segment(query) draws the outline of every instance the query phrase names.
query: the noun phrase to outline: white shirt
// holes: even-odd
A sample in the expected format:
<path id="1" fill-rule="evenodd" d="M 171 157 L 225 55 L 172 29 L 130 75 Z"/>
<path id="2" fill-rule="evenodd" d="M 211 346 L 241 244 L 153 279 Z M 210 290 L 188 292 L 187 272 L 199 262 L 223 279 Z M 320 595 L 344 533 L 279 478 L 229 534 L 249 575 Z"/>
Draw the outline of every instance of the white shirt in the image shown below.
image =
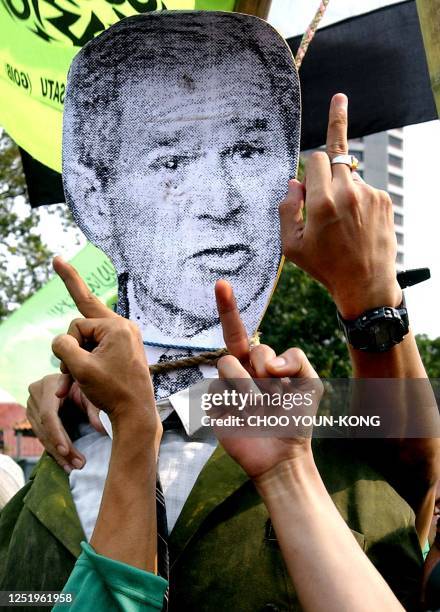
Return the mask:
<path id="1" fill-rule="evenodd" d="M 160 448 L 158 468 L 166 504 L 168 530 L 171 532 L 199 474 L 217 446 L 217 440 L 212 434 L 200 439 L 195 438 L 196 433 L 189 417 L 188 390 L 174 394 L 167 400 L 158 403 L 158 410 L 163 421 L 174 408 L 181 419 L 186 432 L 168 431 L 164 432 Z M 75 446 L 86 457 L 86 463 L 82 470 L 73 470 L 69 478 L 72 495 L 80 521 L 87 539 L 89 542 L 96 523 L 110 460 L 112 442 L 110 436 L 96 432 L 89 424 L 81 428 L 82 437 L 75 442 Z M 108 417 L 102 413 L 101 419 L 108 432 Z"/>
<path id="2" fill-rule="evenodd" d="M 1 453 L 0 454 L 0 510 L 3 509 L 10 499 L 17 493 L 20 488 L 24 486 L 25 482 L 24 474 L 22 468 L 10 457 Z"/>

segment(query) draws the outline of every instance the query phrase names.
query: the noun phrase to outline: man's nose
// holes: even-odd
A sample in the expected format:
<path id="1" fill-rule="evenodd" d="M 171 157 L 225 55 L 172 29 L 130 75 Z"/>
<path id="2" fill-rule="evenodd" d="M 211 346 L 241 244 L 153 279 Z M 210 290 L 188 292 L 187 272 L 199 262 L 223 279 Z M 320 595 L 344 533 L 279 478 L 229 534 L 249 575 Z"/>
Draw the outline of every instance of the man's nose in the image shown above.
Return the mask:
<path id="1" fill-rule="evenodd" d="M 238 186 L 237 177 L 232 177 L 228 171 L 219 153 L 210 153 L 201 162 L 201 170 L 200 177 L 195 188 L 195 193 L 198 205 L 197 210 L 197 215 L 200 220 L 214 220 L 218 222 L 229 222 L 235 220 L 242 212 L 244 208 L 244 202 L 243 195 Z"/>

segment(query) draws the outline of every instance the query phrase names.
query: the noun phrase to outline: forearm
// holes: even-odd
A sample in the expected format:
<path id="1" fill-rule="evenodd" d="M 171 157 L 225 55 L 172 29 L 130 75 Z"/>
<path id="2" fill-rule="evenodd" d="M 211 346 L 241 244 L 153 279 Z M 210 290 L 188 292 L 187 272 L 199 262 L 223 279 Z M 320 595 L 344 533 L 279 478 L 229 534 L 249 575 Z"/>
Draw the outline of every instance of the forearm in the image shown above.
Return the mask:
<path id="1" fill-rule="evenodd" d="M 157 445 L 150 432 L 144 430 L 141 425 L 129 422 L 122 427 L 114 428 L 112 451 L 109 469 L 97 522 L 90 542 L 97 553 L 144 570 L 156 572 L 157 537 L 156 514 L 156 479 Z"/>
<path id="2" fill-rule="evenodd" d="M 416 514 L 416 527 L 421 543 L 425 542 L 434 507 L 435 489 L 439 476 L 440 458 L 439 421 L 438 410 L 433 392 L 427 377 L 413 333 L 409 332 L 403 341 L 385 353 L 370 353 L 349 348 L 354 377 L 361 379 L 376 379 L 383 378 L 396 379 L 385 386 L 373 383 L 359 391 L 357 398 L 369 413 L 378 408 L 384 422 L 388 422 L 391 430 L 381 444 L 375 443 L 372 458 L 390 479 L 398 491 L 410 504 Z M 393 409 L 391 415 L 386 412 L 388 405 Z M 379 395 L 375 397 L 376 389 Z"/>
<path id="3" fill-rule="evenodd" d="M 349 350 L 354 378 L 426 378 L 426 372 L 419 353 L 413 333 L 410 331 L 401 342 L 389 350 L 383 353 L 371 353 L 354 349 L 349 345 Z"/>
<path id="4" fill-rule="evenodd" d="M 311 454 L 306 459 L 298 462 L 284 462 L 265 475 L 264 480 L 255 483 L 268 509 L 287 568 L 294 584 L 303 609 L 312 612 L 324 606 L 330 612 L 344 610 L 355 612 L 369 612 L 373 610 L 402 610 L 401 606 L 383 579 L 362 551 L 333 503 L 321 479 Z"/>

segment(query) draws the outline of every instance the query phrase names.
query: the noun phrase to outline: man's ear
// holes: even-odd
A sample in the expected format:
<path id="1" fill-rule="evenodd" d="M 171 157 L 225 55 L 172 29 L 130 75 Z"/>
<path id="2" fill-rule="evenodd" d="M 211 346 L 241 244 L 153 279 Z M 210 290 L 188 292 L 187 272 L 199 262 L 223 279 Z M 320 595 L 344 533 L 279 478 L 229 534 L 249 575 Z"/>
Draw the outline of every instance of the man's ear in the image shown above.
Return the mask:
<path id="1" fill-rule="evenodd" d="M 63 165 L 63 184 L 66 201 L 77 224 L 90 242 L 100 249 L 110 258 L 118 273 L 122 273 L 119 251 L 117 247 L 114 234 L 115 230 L 109 201 L 105 194 L 102 184 L 94 169 L 81 164 L 73 166 Z"/>

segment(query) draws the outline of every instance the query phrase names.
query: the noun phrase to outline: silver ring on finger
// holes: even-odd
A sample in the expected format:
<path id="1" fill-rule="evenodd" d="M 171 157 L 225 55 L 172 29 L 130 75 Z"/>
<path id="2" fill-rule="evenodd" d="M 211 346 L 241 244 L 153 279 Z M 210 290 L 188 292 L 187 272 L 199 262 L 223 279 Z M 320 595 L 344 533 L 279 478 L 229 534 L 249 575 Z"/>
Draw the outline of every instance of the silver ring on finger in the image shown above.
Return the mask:
<path id="1" fill-rule="evenodd" d="M 339 164 L 343 164 L 348 166 L 350 169 L 352 171 L 357 169 L 359 164 L 359 160 L 353 155 L 346 154 L 348 155 L 339 155 L 335 157 L 331 160 L 331 165 Z"/>

